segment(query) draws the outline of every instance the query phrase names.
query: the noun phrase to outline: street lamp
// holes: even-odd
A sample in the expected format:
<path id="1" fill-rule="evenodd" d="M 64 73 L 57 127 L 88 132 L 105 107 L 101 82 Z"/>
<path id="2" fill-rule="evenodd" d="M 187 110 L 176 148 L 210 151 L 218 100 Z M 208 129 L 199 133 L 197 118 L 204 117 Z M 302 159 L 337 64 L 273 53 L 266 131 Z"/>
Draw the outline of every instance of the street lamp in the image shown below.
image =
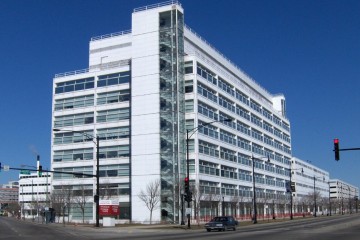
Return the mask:
<path id="1" fill-rule="evenodd" d="M 329 216 L 332 216 L 331 201 L 331 195 L 330 188 L 331 190 L 330 185 L 330 181 L 328 181 L 329 189 L 329 209 L 330 211 Z"/>
<path id="2" fill-rule="evenodd" d="M 210 122 L 205 123 L 192 129 L 186 129 L 186 145 L 187 151 L 186 160 L 187 170 L 187 174 L 186 176 L 188 182 L 189 180 L 189 143 L 190 137 L 194 135 L 199 129 L 203 127 L 211 124 L 217 122 L 230 122 L 233 120 L 231 119 L 224 119 L 220 120 L 217 120 Z M 190 228 L 190 214 L 187 214 L 188 222 L 188 228 Z M 190 208 L 190 205 L 191 199 L 188 199 L 187 204 L 187 208 Z M 190 196 L 191 194 L 190 190 L 187 191 L 189 192 L 185 192 L 185 195 Z M 192 133 L 191 134 L 191 135 L 188 134 Z"/>
<path id="3" fill-rule="evenodd" d="M 292 169 L 290 169 L 290 195 L 291 193 L 290 202 L 290 220 L 293 220 L 293 198 L 292 187 L 291 189 L 292 185 Z M 303 172 L 303 168 L 298 168 L 300 169 L 293 169 L 294 171 L 299 170 L 301 169 L 302 175 L 304 171 Z"/>
<path id="4" fill-rule="evenodd" d="M 253 188 L 253 205 L 254 213 L 253 220 L 253 224 L 256 224 L 257 222 L 257 212 L 256 199 L 255 182 L 255 159 L 260 160 L 263 158 L 267 158 L 266 157 L 256 158 L 252 155 L 251 160 L 252 158 L 252 172 Z M 267 159 L 269 163 L 270 161 L 270 159 L 268 155 Z"/>
<path id="5" fill-rule="evenodd" d="M 322 177 L 315 177 L 315 174 L 313 178 L 314 182 L 314 217 L 317 217 L 316 213 L 317 209 L 316 209 L 317 207 L 316 202 L 316 198 L 315 183 L 316 179 L 320 179 Z M 325 177 L 323 177 L 324 182 L 325 181 Z"/>
<path id="6" fill-rule="evenodd" d="M 87 133 L 81 131 L 77 131 L 58 129 L 53 129 L 54 132 L 62 132 L 60 131 L 67 132 L 80 133 L 82 134 L 89 139 L 91 139 L 94 143 L 96 146 L 96 176 L 95 174 L 96 180 L 96 195 L 94 196 L 94 200 L 96 204 L 96 227 L 99 227 L 99 194 L 100 196 L 99 189 L 99 143 L 100 139 L 99 136 L 96 136 L 96 137 Z M 95 139 L 96 141 L 93 140 Z"/>

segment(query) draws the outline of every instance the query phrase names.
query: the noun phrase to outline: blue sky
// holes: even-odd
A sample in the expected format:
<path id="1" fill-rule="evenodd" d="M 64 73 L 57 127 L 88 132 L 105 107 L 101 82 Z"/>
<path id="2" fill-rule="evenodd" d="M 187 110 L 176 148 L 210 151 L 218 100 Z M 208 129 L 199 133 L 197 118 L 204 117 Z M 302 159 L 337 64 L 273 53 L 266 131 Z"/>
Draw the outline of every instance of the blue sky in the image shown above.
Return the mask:
<path id="1" fill-rule="evenodd" d="M 231 0 L 215 1 L 186 0 L 180 1 L 185 10 L 185 20 L 186 24 L 235 63 L 271 93 L 283 93 L 287 100 L 287 115 L 291 122 L 292 142 L 293 155 L 307 161 L 330 172 L 332 178 L 338 178 L 360 187 L 360 151 L 341 152 L 341 161 L 335 162 L 333 151 L 333 138 L 339 138 L 341 148 L 360 147 L 360 80 L 360 1 L 354 0 L 304 0 L 300 1 L 288 0 Z M 156 3 L 158 1 L 132 0 L 88 0 L 84 1 L 44 0 L 0 0 L 0 74 L 1 80 L 0 113 L 0 163 L 19 168 L 21 164 L 36 165 L 36 155 L 40 154 L 42 165 L 47 169 L 50 165 L 50 156 L 52 81 L 54 74 L 88 68 L 88 44 L 91 37 L 131 29 L 131 14 L 134 8 Z M 11 180 L 18 180 L 18 171 L 2 172 L 0 174 L 0 183 L 6 183 Z"/>

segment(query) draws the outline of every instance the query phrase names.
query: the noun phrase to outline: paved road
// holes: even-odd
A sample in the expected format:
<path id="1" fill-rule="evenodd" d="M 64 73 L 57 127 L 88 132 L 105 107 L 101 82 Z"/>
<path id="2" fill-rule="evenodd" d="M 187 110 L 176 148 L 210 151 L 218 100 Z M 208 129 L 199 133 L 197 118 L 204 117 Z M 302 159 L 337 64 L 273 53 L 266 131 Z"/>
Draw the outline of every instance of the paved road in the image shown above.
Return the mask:
<path id="1" fill-rule="evenodd" d="M 60 224 L 42 224 L 30 222 L 25 222 L 12 218 L 0 217 L 0 239 L 7 239 L 11 240 L 20 239 L 37 240 L 41 239 L 46 240 L 68 240 L 75 239 L 79 240 L 86 239 L 145 239 L 149 240 L 190 239 L 245 239 L 278 240 L 341 240 L 356 240 L 360 239 L 360 214 L 302 219 L 297 219 L 292 221 L 241 226 L 236 231 L 220 232 L 207 232 L 203 229 L 198 230 L 167 227 L 162 228 L 140 227 L 127 227 L 105 228 L 63 226 Z"/>

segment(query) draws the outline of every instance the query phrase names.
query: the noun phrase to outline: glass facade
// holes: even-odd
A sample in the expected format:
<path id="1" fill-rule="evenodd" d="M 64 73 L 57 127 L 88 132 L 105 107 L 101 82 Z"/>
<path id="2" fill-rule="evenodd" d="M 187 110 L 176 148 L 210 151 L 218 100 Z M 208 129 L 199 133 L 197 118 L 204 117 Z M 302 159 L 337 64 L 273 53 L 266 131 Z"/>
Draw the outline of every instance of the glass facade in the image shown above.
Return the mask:
<path id="1" fill-rule="evenodd" d="M 159 41 L 160 89 L 160 117 L 161 167 L 161 217 L 163 221 L 177 221 L 179 217 L 178 215 L 179 209 L 179 195 L 180 191 L 179 184 L 180 174 L 184 172 L 184 126 L 185 120 L 184 83 L 184 60 L 183 17 L 182 13 L 176 10 L 161 12 L 159 18 Z"/>

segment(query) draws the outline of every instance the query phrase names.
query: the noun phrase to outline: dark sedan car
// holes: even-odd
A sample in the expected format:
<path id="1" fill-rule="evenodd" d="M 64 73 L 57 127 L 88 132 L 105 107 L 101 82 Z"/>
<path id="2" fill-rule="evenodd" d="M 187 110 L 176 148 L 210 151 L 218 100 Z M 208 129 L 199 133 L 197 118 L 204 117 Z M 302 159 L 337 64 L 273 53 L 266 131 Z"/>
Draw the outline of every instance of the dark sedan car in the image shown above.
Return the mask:
<path id="1" fill-rule="evenodd" d="M 238 221 L 236 220 L 231 216 L 223 216 L 219 217 L 216 217 L 214 218 L 209 222 L 205 224 L 205 227 L 209 233 L 212 230 L 222 231 L 226 231 L 229 229 L 236 230 L 236 226 L 238 225 Z"/>

